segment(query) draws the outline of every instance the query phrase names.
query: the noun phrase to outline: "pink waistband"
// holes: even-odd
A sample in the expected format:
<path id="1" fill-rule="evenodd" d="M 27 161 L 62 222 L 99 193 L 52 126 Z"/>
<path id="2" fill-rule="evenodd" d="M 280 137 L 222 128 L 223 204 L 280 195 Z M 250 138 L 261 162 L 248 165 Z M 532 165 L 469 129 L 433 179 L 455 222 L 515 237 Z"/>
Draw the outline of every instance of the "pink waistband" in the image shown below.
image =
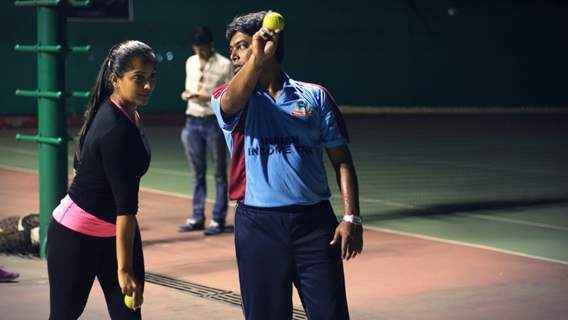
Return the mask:
<path id="1" fill-rule="evenodd" d="M 114 224 L 105 221 L 85 211 L 73 202 L 73 201 L 67 194 L 61 201 L 59 205 L 54 210 L 52 215 L 55 220 L 66 227 L 77 232 L 90 236 L 101 237 L 114 237 L 116 234 L 116 228 Z"/>

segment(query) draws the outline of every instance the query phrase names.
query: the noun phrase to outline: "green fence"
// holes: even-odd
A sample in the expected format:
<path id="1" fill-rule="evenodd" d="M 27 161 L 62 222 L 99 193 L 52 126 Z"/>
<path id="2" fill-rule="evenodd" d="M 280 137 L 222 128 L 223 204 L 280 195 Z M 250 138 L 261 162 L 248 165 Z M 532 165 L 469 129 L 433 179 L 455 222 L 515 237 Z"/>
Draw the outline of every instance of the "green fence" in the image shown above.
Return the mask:
<path id="1" fill-rule="evenodd" d="M 189 41 L 191 28 L 201 23 L 212 26 L 218 51 L 227 55 L 226 41 L 223 36 L 225 25 L 236 15 L 260 9 L 272 8 L 282 12 L 287 20 L 285 69 L 296 78 L 326 85 L 342 105 L 392 106 L 568 106 L 568 99 L 564 89 L 564 70 L 568 70 L 568 47 L 562 39 L 568 27 L 568 3 L 554 0 L 532 1 L 461 1 L 443 0 L 421 1 L 401 0 L 369 1 L 303 1 L 299 2 L 261 1 L 236 2 L 232 1 L 201 2 L 178 0 L 161 1 L 135 0 L 134 5 L 134 23 L 69 23 L 68 38 L 71 43 L 90 43 L 94 49 L 85 57 L 68 57 L 67 86 L 72 90 L 81 90 L 92 86 L 99 65 L 111 45 L 126 39 L 138 39 L 149 43 L 163 59 L 159 66 L 158 84 L 148 112 L 183 112 L 184 107 L 179 95 L 183 87 L 185 58 L 192 53 Z M 13 90 L 35 81 L 35 62 L 30 58 L 12 53 L 13 44 L 33 37 L 36 26 L 31 12 L 14 8 L 12 3 L 4 2 L 0 11 L 0 27 L 5 31 L 0 42 L 0 49 L 6 58 L 0 61 L 0 65 L 7 76 L 0 92 L 0 114 L 36 113 L 33 101 L 13 97 Z M 79 100 L 68 103 L 69 112 L 82 112 L 84 101 Z"/>

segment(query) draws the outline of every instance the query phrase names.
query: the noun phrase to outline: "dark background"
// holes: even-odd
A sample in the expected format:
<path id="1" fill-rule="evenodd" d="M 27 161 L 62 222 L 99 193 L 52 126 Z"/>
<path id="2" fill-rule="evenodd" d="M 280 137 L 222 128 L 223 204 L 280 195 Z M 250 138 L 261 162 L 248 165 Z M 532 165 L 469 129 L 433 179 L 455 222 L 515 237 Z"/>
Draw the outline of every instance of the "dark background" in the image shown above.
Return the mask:
<path id="1" fill-rule="evenodd" d="M 323 84 L 334 94 L 339 104 L 375 107 L 388 106 L 418 106 L 439 107 L 452 106 L 505 107 L 538 106 L 568 106 L 566 83 L 568 48 L 566 33 L 568 25 L 568 2 L 557 0 L 483 0 L 471 1 L 459 0 L 308 1 L 195 1 L 169 0 L 165 1 L 135 0 L 133 22 L 68 22 L 68 41 L 70 45 L 90 44 L 93 48 L 89 54 L 70 54 L 67 59 L 67 90 L 90 90 L 99 66 L 112 44 L 128 39 L 138 39 L 151 45 L 162 60 L 158 68 L 158 86 L 146 112 L 183 112 L 184 104 L 179 98 L 184 82 L 184 61 L 191 54 L 190 31 L 195 25 L 208 24 L 213 30 L 218 52 L 227 55 L 227 42 L 224 36 L 225 26 L 234 16 L 258 10 L 271 9 L 281 12 L 286 20 L 286 51 L 284 68 L 293 78 Z M 36 54 L 13 52 L 14 44 L 36 44 L 36 9 L 14 7 L 13 1 L 3 1 L 0 6 L 1 54 L 0 66 L 4 74 L 0 94 L 0 114 L 34 114 L 37 107 L 34 99 L 13 96 L 14 89 L 36 89 Z M 85 99 L 70 99 L 67 103 L 69 112 L 82 112 Z"/>

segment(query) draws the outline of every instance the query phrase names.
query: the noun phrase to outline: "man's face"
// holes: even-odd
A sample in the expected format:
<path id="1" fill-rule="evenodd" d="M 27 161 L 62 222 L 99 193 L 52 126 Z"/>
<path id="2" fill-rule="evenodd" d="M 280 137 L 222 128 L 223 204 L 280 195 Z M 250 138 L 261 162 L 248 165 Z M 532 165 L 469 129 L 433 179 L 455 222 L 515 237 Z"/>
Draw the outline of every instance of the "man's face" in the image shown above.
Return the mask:
<path id="1" fill-rule="evenodd" d="M 192 47 L 196 55 L 198 55 L 201 59 L 205 59 L 205 60 L 209 59 L 212 55 L 213 51 L 213 43 L 208 43 L 210 44 L 197 45 L 193 45 Z"/>
<path id="2" fill-rule="evenodd" d="M 252 52 L 252 36 L 240 32 L 236 32 L 230 40 L 229 45 L 230 56 L 234 69 L 235 74 L 241 69 L 248 60 Z"/>

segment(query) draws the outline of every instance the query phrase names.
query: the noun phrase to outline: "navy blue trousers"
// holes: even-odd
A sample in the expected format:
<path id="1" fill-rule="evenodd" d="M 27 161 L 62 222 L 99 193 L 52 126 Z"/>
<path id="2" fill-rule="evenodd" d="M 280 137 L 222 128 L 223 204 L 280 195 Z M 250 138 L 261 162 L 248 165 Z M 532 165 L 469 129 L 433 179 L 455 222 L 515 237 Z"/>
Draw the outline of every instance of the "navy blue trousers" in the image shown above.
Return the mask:
<path id="1" fill-rule="evenodd" d="M 248 320 L 271 320 L 279 319 L 288 320 L 292 318 L 292 284 L 296 287 L 309 320 L 331 319 L 338 320 L 349 319 L 345 290 L 344 275 L 339 245 L 330 246 L 338 222 L 328 201 L 324 201 L 312 206 L 295 206 L 279 208 L 258 208 L 237 204 L 235 218 L 235 241 L 244 316 Z"/>

